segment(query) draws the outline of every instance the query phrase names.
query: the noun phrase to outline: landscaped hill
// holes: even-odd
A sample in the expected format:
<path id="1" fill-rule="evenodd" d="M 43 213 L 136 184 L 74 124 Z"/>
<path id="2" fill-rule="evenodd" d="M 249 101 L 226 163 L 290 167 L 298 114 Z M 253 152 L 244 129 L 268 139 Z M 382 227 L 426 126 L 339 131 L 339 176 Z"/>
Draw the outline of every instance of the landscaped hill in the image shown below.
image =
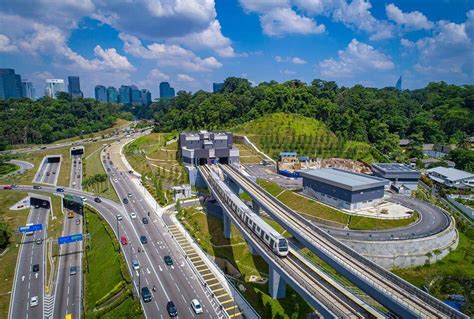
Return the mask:
<path id="1" fill-rule="evenodd" d="M 363 142 L 347 141 L 337 136 L 327 128 L 325 124 L 317 120 L 300 115 L 289 113 L 273 113 L 245 123 L 232 129 L 233 132 L 239 135 L 245 135 L 261 149 L 272 157 L 277 158 L 278 154 L 283 151 L 295 151 L 300 155 L 325 158 L 332 157 L 338 157 L 362 160 L 369 163 L 380 159 L 376 150 L 368 144 Z"/>

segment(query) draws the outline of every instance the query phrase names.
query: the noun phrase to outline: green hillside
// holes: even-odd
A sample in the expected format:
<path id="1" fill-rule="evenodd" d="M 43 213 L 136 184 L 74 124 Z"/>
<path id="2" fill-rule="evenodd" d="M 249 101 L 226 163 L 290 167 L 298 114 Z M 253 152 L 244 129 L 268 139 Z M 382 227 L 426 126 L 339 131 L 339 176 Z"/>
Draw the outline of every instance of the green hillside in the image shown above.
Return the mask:
<path id="1" fill-rule="evenodd" d="M 314 119 L 291 113 L 273 113 L 261 117 L 252 121 L 247 122 L 232 129 L 233 132 L 239 135 L 245 135 L 263 151 L 273 158 L 277 158 L 279 153 L 283 151 L 296 151 L 300 155 L 325 158 L 334 157 L 340 157 L 361 160 L 370 163 L 381 159 L 376 150 L 371 146 L 363 142 L 348 141 L 338 137 L 327 128 L 325 124 Z"/>

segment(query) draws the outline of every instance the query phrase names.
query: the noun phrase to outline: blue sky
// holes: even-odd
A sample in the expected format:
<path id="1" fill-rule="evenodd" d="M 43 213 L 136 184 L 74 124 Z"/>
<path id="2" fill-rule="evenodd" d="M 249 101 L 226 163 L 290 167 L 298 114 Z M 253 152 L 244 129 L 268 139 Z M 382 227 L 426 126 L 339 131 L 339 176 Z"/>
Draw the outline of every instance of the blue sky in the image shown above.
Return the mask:
<path id="1" fill-rule="evenodd" d="M 220 82 L 229 76 L 246 77 L 255 84 L 265 81 L 299 79 L 307 83 L 316 78 L 335 81 L 340 85 L 351 86 L 357 84 L 376 87 L 393 86 L 400 75 L 404 75 L 404 88 L 420 88 L 432 81 L 444 81 L 457 84 L 474 84 L 474 2 L 465 0 L 449 1 L 427 1 L 306 0 L 160 0 L 117 1 L 111 0 L 58 1 L 53 0 L 0 0 L 0 67 L 14 68 L 18 73 L 34 82 L 38 95 L 42 95 L 45 78 L 65 78 L 69 75 L 79 75 L 85 96 L 93 96 L 93 86 L 98 84 L 107 85 L 134 84 L 151 90 L 153 97 L 157 97 L 159 82 L 167 80 L 178 90 L 211 90 L 213 82 Z"/>

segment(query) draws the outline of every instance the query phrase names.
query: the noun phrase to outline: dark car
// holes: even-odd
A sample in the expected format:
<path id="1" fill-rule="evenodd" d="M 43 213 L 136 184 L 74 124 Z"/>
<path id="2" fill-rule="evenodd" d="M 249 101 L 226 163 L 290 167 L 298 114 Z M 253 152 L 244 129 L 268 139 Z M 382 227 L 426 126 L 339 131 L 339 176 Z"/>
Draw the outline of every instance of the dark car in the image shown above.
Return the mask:
<path id="1" fill-rule="evenodd" d="M 101 203 L 102 202 L 100 198 L 99 197 L 95 197 L 94 200 L 96 203 Z"/>
<path id="2" fill-rule="evenodd" d="M 142 220 L 143 224 L 148 224 L 149 222 L 147 218 L 145 217 L 143 217 Z"/>
<path id="3" fill-rule="evenodd" d="M 164 260 L 167 265 L 169 266 L 173 265 L 173 261 L 171 257 L 172 256 L 167 255 L 165 257 L 164 255 Z"/>
<path id="4" fill-rule="evenodd" d="M 13 188 L 9 185 L 6 185 L 2 188 L 5 190 L 10 190 Z"/>
<path id="5" fill-rule="evenodd" d="M 39 264 L 34 264 L 32 267 L 32 271 L 34 272 L 38 272 L 39 270 Z"/>
<path id="6" fill-rule="evenodd" d="M 64 188 L 58 188 L 57 187 L 56 192 L 64 192 Z"/>
<path id="7" fill-rule="evenodd" d="M 140 235 L 140 240 L 142 244 L 146 244 L 147 242 L 147 237 L 143 235 L 141 237 Z"/>
<path id="8" fill-rule="evenodd" d="M 38 185 L 34 185 L 33 188 L 34 189 L 41 189 L 42 187 Z"/>
<path id="9" fill-rule="evenodd" d="M 142 287 L 141 292 L 142 298 L 144 302 L 150 302 L 152 298 L 151 292 L 150 291 L 148 287 Z"/>
<path id="10" fill-rule="evenodd" d="M 167 304 L 167 310 L 170 317 L 176 317 L 178 314 L 177 309 L 173 301 L 169 301 Z"/>
<path id="11" fill-rule="evenodd" d="M 124 204 L 128 204 L 129 202 L 127 198 L 123 198 L 123 202 Z"/>

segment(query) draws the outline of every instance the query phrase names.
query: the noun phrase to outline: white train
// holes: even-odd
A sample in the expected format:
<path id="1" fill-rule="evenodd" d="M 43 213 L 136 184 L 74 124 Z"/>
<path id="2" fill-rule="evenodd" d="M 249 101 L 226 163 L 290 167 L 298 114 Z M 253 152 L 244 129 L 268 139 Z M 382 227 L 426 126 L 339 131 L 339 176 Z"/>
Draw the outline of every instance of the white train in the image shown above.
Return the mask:
<path id="1" fill-rule="evenodd" d="M 227 205 L 231 207 L 233 211 L 237 212 L 238 216 L 267 246 L 271 248 L 276 255 L 283 257 L 288 254 L 288 240 L 281 235 L 264 221 L 237 197 L 230 189 L 215 173 L 211 171 L 211 176 L 210 181 L 211 183 L 223 198 Z"/>

